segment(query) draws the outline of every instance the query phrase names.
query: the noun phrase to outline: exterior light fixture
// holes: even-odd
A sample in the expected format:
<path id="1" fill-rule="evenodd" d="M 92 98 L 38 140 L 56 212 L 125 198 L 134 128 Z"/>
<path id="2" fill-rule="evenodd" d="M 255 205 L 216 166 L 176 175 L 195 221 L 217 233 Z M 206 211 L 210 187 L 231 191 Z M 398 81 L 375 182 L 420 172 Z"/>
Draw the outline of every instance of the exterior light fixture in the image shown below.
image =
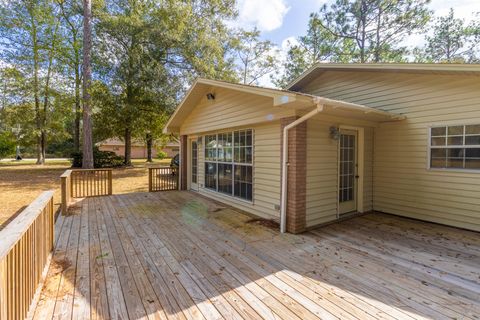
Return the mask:
<path id="1" fill-rule="evenodd" d="M 332 127 L 329 128 L 330 132 L 330 138 L 333 140 L 339 140 L 339 131 L 337 127 L 332 126 Z"/>
<path id="2" fill-rule="evenodd" d="M 212 93 L 207 93 L 206 97 L 207 97 L 208 100 L 215 100 L 215 95 Z"/>

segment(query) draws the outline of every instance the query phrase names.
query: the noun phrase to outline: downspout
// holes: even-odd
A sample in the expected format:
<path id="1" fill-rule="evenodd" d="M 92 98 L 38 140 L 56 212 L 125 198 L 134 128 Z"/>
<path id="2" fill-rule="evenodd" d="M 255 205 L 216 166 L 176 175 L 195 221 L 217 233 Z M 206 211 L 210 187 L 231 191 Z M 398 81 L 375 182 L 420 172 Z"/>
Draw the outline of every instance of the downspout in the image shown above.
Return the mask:
<path id="1" fill-rule="evenodd" d="M 281 233 L 286 233 L 286 211 L 287 201 L 288 169 L 288 134 L 289 130 L 306 121 L 317 114 L 323 111 L 324 107 L 316 98 L 315 100 L 316 108 L 283 128 L 283 138 L 282 161 L 282 171 L 281 192 L 280 225 L 280 229 Z"/>

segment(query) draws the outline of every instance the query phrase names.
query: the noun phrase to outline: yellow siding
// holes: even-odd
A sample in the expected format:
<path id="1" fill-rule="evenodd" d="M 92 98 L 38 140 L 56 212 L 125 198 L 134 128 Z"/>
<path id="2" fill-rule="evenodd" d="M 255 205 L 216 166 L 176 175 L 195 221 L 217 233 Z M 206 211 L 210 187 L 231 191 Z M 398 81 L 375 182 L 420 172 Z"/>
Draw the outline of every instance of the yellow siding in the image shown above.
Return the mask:
<path id="1" fill-rule="evenodd" d="M 337 127 L 341 125 L 356 126 L 361 127 L 358 123 L 349 119 L 343 119 L 339 118 L 335 119 L 330 118 L 326 121 L 324 116 L 321 114 L 307 121 L 307 200 L 306 211 L 307 227 L 310 227 L 335 220 L 337 216 L 338 161 L 338 142 L 330 138 L 329 128 L 333 126 Z M 372 170 L 373 148 L 373 128 L 365 127 L 364 132 L 364 170 L 363 174 L 364 184 L 363 191 L 364 195 L 363 200 L 364 204 L 363 211 L 368 211 L 372 209 Z"/>
<path id="2" fill-rule="evenodd" d="M 181 126 L 180 131 L 181 134 L 192 134 L 216 130 L 246 126 L 256 124 L 263 122 L 271 122 L 296 114 L 294 109 L 286 107 L 273 107 L 273 98 L 258 96 L 241 92 L 224 89 L 216 89 L 215 94 L 215 100 L 208 100 L 204 97 L 196 108 L 190 114 Z"/>
<path id="3" fill-rule="evenodd" d="M 204 153 L 203 144 L 199 149 L 198 172 L 199 192 L 214 199 L 267 219 L 279 219 L 279 211 L 274 207 L 280 205 L 280 135 L 281 131 L 280 127 L 280 123 L 277 121 L 272 123 L 248 126 L 244 129 L 254 129 L 254 156 L 253 177 L 254 181 L 253 186 L 253 203 L 251 203 L 217 193 L 204 188 Z"/>
<path id="4" fill-rule="evenodd" d="M 439 223 L 480 231 L 480 172 L 438 171 L 427 169 L 428 137 L 428 128 L 433 125 L 480 124 L 480 77 L 471 75 L 460 76 L 396 73 L 328 71 L 309 84 L 302 91 L 326 97 L 348 101 L 406 115 L 408 120 L 382 124 L 375 129 L 374 160 L 374 209 L 386 212 Z"/>

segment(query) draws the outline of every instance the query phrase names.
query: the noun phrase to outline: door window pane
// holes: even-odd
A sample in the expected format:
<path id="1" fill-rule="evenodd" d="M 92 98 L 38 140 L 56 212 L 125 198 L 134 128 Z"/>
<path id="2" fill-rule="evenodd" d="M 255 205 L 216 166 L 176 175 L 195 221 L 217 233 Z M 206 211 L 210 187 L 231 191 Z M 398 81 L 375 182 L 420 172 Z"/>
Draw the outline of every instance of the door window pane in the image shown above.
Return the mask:
<path id="1" fill-rule="evenodd" d="M 354 187 L 355 165 L 356 160 L 355 157 L 355 135 L 347 134 L 340 134 L 340 180 L 339 197 L 339 201 L 342 202 L 354 200 Z"/>

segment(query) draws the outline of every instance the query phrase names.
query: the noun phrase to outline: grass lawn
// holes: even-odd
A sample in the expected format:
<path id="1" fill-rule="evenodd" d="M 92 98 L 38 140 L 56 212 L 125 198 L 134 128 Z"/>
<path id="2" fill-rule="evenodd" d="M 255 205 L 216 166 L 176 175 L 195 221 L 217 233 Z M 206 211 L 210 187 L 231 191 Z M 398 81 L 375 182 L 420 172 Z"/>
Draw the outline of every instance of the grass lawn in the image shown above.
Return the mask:
<path id="1" fill-rule="evenodd" d="M 60 204 L 60 175 L 66 170 L 70 168 L 70 162 L 65 160 L 47 159 L 46 164 L 42 166 L 35 165 L 35 160 L 9 161 L 0 161 L 0 230 L 2 225 L 9 221 L 19 213 L 44 191 L 55 189 L 54 202 L 57 209 Z M 119 194 L 123 193 L 148 191 L 148 170 L 144 159 L 132 159 L 133 167 L 129 168 L 117 168 L 113 170 L 113 193 Z M 158 164 L 169 165 L 170 159 L 154 160 L 154 164 Z"/>

